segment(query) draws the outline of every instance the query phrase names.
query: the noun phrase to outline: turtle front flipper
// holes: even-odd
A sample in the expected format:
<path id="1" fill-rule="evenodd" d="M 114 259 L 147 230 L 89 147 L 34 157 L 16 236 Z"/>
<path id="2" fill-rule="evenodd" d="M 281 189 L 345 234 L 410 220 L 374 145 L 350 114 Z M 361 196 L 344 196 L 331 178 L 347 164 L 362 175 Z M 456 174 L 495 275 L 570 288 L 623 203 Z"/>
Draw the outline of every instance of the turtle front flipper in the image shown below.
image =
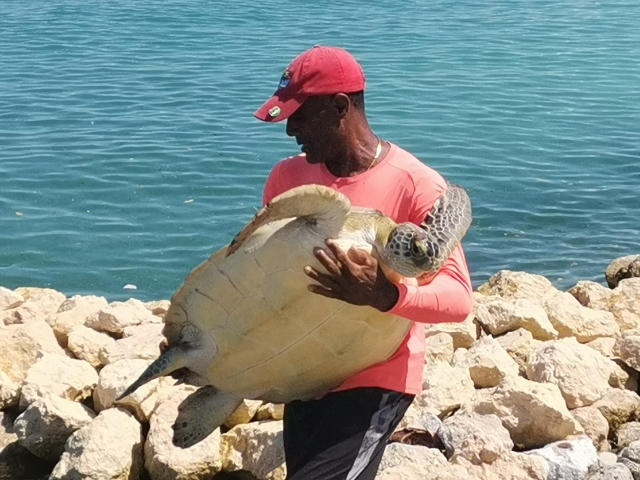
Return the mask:
<path id="1" fill-rule="evenodd" d="M 188 396 L 178 407 L 179 412 L 173 427 L 173 444 L 182 448 L 188 448 L 205 439 L 233 413 L 241 403 L 242 399 L 227 393 L 219 391 L 211 386 L 205 386 Z"/>
<path id="2" fill-rule="evenodd" d="M 257 213 L 253 218 L 236 236 L 228 248 L 226 255 L 230 255 L 240 248 L 243 243 L 260 227 L 268 223 L 289 218 L 309 217 L 318 223 L 329 223 L 342 226 L 352 206 L 346 196 L 332 188 L 320 185 L 311 184 L 296 187 L 277 196 Z"/>

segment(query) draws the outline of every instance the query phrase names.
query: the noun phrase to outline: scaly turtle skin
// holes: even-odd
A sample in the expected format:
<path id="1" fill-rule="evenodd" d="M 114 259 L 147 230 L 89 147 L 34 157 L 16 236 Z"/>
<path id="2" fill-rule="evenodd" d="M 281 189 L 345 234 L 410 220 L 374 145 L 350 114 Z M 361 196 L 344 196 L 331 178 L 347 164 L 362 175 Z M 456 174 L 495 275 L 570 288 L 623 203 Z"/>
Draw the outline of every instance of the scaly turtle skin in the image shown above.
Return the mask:
<path id="1" fill-rule="evenodd" d="M 187 448 L 203 439 L 227 419 L 244 397 L 278 403 L 321 396 L 357 372 L 387 359 L 396 351 L 411 327 L 411 321 L 364 306 L 357 306 L 311 293 L 307 288 L 309 280 L 302 270 L 307 265 L 322 268 L 312 253 L 315 247 L 323 246 L 326 238 L 334 238 L 345 252 L 352 246 L 366 251 L 377 257 L 387 277 L 396 282 L 402 278 L 436 274 L 471 224 L 470 200 L 462 188 L 450 185 L 434 207 L 422 228 L 410 223 L 398 224 L 376 210 L 352 207 L 344 195 L 328 187 L 316 185 L 305 185 L 281 194 L 256 214 L 229 246 L 217 252 L 191 272 L 173 297 L 165 321 L 164 333 L 169 347 L 119 398 L 126 396 L 146 382 L 185 367 L 205 378 L 210 385 L 186 398 L 174 427 L 174 444 Z"/>

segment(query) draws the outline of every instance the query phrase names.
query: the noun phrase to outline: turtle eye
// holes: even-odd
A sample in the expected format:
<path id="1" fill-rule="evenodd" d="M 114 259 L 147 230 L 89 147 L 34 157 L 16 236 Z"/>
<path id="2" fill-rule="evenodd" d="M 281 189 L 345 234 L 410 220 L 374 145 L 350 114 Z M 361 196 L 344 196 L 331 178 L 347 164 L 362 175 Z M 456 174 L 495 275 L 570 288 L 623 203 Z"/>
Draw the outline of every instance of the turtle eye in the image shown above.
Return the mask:
<path id="1" fill-rule="evenodd" d="M 419 241 L 412 237 L 410 244 L 411 253 L 417 257 L 422 257 L 429 254 L 428 247 L 428 243 L 422 242 L 424 241 Z"/>

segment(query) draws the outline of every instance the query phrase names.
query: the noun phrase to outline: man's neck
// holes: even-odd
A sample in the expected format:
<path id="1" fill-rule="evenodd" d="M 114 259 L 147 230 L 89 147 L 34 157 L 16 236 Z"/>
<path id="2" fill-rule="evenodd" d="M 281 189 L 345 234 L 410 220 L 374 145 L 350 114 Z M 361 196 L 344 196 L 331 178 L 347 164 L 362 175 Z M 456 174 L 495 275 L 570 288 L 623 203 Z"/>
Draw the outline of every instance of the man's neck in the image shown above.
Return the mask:
<path id="1" fill-rule="evenodd" d="M 336 177 L 349 177 L 363 173 L 373 166 L 374 161 L 377 163 L 386 153 L 386 149 L 382 145 L 378 148 L 380 141 L 367 125 L 366 127 L 346 138 L 344 149 L 344 153 L 326 162 L 327 169 Z"/>

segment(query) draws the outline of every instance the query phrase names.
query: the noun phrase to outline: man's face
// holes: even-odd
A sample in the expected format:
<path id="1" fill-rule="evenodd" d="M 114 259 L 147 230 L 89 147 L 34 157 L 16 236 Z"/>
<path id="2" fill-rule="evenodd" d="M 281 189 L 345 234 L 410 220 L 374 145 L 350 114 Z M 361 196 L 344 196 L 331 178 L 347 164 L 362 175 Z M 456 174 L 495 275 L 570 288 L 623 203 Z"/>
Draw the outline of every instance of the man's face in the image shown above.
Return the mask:
<path id="1" fill-rule="evenodd" d="M 306 158 L 309 163 L 323 163 L 331 159 L 339 153 L 336 148 L 341 143 L 336 141 L 339 137 L 340 133 L 341 118 L 335 105 L 333 96 L 313 96 L 308 98 L 296 112 L 288 118 L 286 128 L 287 135 L 295 137 L 297 142 L 301 147 L 302 152 L 306 153 Z"/>

